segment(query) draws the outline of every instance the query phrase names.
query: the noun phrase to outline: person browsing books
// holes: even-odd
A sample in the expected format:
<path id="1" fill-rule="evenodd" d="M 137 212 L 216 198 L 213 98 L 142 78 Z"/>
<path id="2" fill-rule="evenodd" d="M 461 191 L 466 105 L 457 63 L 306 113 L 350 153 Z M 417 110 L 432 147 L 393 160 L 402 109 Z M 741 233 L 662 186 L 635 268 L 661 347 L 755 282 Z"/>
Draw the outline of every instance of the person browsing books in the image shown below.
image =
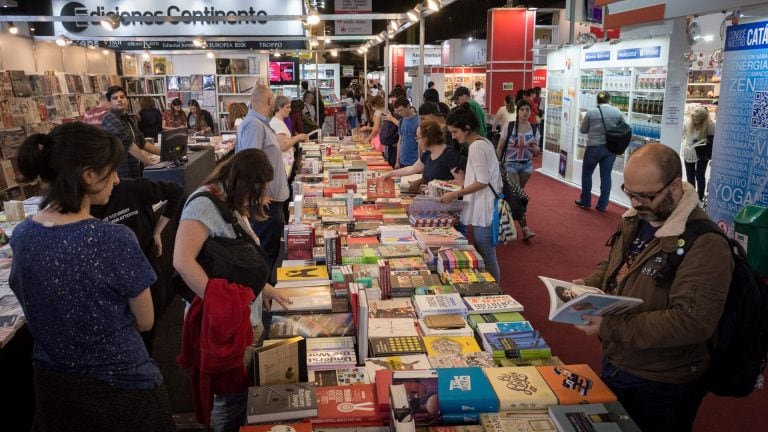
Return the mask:
<path id="1" fill-rule="evenodd" d="M 162 118 L 162 128 L 165 130 L 183 127 L 187 126 L 187 116 L 182 107 L 182 101 L 178 97 L 172 100 L 170 108 L 163 113 Z"/>
<path id="2" fill-rule="evenodd" d="M 263 210 L 268 202 L 267 185 L 276 174 L 266 154 L 259 149 L 243 149 L 220 164 L 196 192 L 210 192 L 233 214 L 239 227 L 258 244 L 258 239 L 247 220 L 263 221 L 269 215 Z M 174 247 L 173 265 L 189 288 L 200 298 L 205 298 L 211 280 L 205 269 L 198 263 L 197 258 L 207 239 L 212 236 L 236 238 L 235 226 L 226 222 L 214 202 L 207 197 L 200 197 L 188 201 L 183 209 Z M 210 419 L 212 429 L 216 431 L 236 430 L 245 422 L 247 392 L 225 392 L 214 394 Z M 267 284 L 262 287 L 250 287 L 258 297 L 250 306 L 250 323 L 254 330 L 254 335 L 262 334 L 262 303 L 268 310 L 273 300 L 285 307 L 290 301 L 278 293 L 272 285 Z M 262 279 L 267 280 L 270 276 L 265 274 Z M 228 346 L 220 349 L 233 349 Z M 238 339 L 232 336 L 232 341 Z"/>
<path id="3" fill-rule="evenodd" d="M 192 130 L 197 134 L 207 136 L 213 135 L 214 125 L 212 117 L 208 111 L 201 108 L 197 100 L 193 99 L 189 101 L 189 114 L 187 117 L 187 126 L 191 132 Z"/>
<path id="4" fill-rule="evenodd" d="M 91 217 L 90 206 L 107 204 L 114 186 L 120 182 L 116 170 L 124 157 L 123 144 L 105 130 L 78 122 L 57 125 L 49 134 L 32 134 L 19 148 L 18 159 L 20 172 L 27 179 L 40 178 L 45 186 L 39 213 L 25 220 L 14 229 L 11 245 L 14 257 L 8 284 L 22 306 L 33 341 L 32 363 L 34 367 L 35 431 L 69 431 L 92 430 L 128 431 L 140 430 L 175 431 L 169 400 L 159 368 L 149 355 L 138 332 L 150 330 L 154 321 L 152 296 L 148 287 L 156 280 L 156 276 L 129 228 Z"/>
<path id="5" fill-rule="evenodd" d="M 717 233 L 702 234 L 688 250 L 674 273 L 669 273 L 664 267 L 668 255 L 682 249 L 679 240 L 689 223 L 708 220 L 708 216 L 698 205 L 698 196 L 692 186 L 682 180 L 681 160 L 673 149 L 658 143 L 649 143 L 635 151 L 625 164 L 623 189 L 632 206 L 623 216 L 617 232 L 611 240 L 612 248 L 608 256 L 591 275 L 574 283 L 600 288 L 607 294 L 638 298 L 644 303 L 628 312 L 604 317 L 584 315 L 587 324 L 576 327 L 589 335 L 599 335 L 603 351 L 602 377 L 643 431 L 690 431 L 706 390 L 705 374 L 709 361 L 707 342 L 713 334 L 722 313 L 734 265 L 728 243 Z"/>
<path id="6" fill-rule="evenodd" d="M 682 151 L 685 163 L 686 180 L 697 190 L 700 202 L 704 198 L 706 187 L 706 172 L 711 156 L 711 148 L 710 144 L 715 132 L 715 124 L 711 119 L 707 108 L 703 106 L 698 106 L 691 114 L 690 118 L 684 122 L 683 131 L 683 147 Z"/>
<path id="7" fill-rule="evenodd" d="M 469 107 L 461 106 L 448 115 L 446 123 L 454 139 L 460 143 L 469 145 L 469 150 L 463 186 L 459 191 L 445 193 L 440 200 L 445 203 L 454 201 L 461 197 L 467 203 L 460 216 L 461 223 L 472 226 L 476 248 L 483 258 L 487 269 L 500 285 L 500 272 L 496 254 L 495 240 L 493 236 L 493 215 L 495 211 L 495 192 L 500 193 L 502 186 L 501 176 L 493 145 L 479 133 L 479 122 L 477 117 Z"/>
<path id="8" fill-rule="evenodd" d="M 418 160 L 418 144 L 415 137 L 419 122 L 419 118 L 413 110 L 407 97 L 402 96 L 397 98 L 393 105 L 396 114 L 400 117 L 398 125 L 399 140 L 397 146 L 397 162 L 394 168 L 398 169 L 412 165 Z"/>
<path id="9" fill-rule="evenodd" d="M 460 165 L 461 157 L 457 151 L 446 145 L 443 131 L 439 123 L 432 121 L 427 121 L 419 125 L 416 132 L 416 140 L 422 153 L 420 158 L 411 166 L 387 172 L 383 177 L 387 178 L 398 177 L 422 173 L 422 184 L 426 185 L 432 180 L 436 179 L 443 180 L 453 180 L 457 177 L 454 173 Z"/>

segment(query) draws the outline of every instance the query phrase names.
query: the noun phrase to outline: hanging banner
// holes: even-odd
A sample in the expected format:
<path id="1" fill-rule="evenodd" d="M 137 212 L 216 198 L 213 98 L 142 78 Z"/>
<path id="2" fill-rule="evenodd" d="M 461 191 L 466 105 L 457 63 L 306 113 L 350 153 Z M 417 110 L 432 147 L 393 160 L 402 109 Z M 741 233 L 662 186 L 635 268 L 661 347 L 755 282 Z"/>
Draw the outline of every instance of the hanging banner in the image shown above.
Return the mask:
<path id="1" fill-rule="evenodd" d="M 111 30 L 102 26 L 101 21 L 83 22 L 54 22 L 54 33 L 79 38 L 99 37 L 186 36 L 204 35 L 209 36 L 303 36 L 305 32 L 300 21 L 267 21 L 259 18 L 271 15 L 304 15 L 303 2 L 299 0 L 272 1 L 268 0 L 232 0 L 225 2 L 210 0 L 190 2 L 178 0 L 80 0 L 76 2 L 65 0 L 51 0 L 52 16 L 62 16 L 103 17 L 110 13 L 123 17 L 144 17 L 187 16 L 206 17 L 206 21 L 179 22 L 151 21 L 124 21 L 118 28 Z M 238 21 L 222 21 L 218 19 L 226 16 L 237 16 L 243 19 Z"/>
<path id="2" fill-rule="evenodd" d="M 721 93 L 719 102 L 708 193 L 707 213 L 729 235 L 733 236 L 733 220 L 736 213 L 747 203 L 768 207 L 768 193 L 766 186 L 768 175 L 768 33 L 766 29 L 768 22 L 759 22 L 728 27 L 722 68 Z"/>
<path id="3" fill-rule="evenodd" d="M 404 87 L 405 81 L 405 48 L 399 47 L 390 47 L 391 51 L 391 82 L 393 87 L 398 84 Z"/>
<path id="4" fill-rule="evenodd" d="M 335 35 L 372 35 L 372 27 L 371 20 L 337 20 L 335 23 Z M 372 13 L 372 0 L 335 0 L 334 4 L 336 14 L 351 14 Z"/>

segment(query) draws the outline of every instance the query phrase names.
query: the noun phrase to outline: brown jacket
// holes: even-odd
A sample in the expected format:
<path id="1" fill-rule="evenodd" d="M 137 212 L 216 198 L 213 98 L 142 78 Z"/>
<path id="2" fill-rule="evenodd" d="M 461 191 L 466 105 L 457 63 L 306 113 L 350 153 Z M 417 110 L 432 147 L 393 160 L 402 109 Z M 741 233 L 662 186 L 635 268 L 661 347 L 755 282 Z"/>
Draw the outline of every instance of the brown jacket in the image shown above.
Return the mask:
<path id="1" fill-rule="evenodd" d="M 599 333 L 604 355 L 619 369 L 645 379 L 668 383 L 683 383 L 690 382 L 702 375 L 710 362 L 705 343 L 713 334 L 722 312 L 734 265 L 727 241 L 715 233 L 701 235 L 686 254 L 679 267 L 673 280 L 663 284 L 653 277 L 664 267 L 667 253 L 675 253 L 678 248 L 678 238 L 684 231 L 687 221 L 709 217 L 698 206 L 698 197 L 692 187 L 684 182 L 684 195 L 669 219 L 655 232 L 655 237 L 641 253 L 613 292 L 609 292 L 608 285 L 612 275 L 621 267 L 638 230 L 639 222 L 635 210 L 631 208 L 625 213 L 608 259 L 600 264 L 594 273 L 584 280 L 587 285 L 598 287 L 609 293 L 643 299 L 644 303 L 628 313 L 604 317 Z"/>

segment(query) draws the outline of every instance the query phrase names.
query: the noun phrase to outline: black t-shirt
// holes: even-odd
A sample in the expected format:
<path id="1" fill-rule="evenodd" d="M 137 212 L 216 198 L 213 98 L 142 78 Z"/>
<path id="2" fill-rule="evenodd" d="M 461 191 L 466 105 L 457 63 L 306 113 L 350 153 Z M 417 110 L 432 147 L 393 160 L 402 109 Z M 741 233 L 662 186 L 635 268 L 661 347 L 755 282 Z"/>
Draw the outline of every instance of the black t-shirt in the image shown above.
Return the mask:
<path id="1" fill-rule="evenodd" d="M 454 180 L 451 170 L 460 166 L 461 155 L 452 148 L 447 147 L 437 159 L 432 160 L 430 151 L 428 150 L 423 153 L 420 159 L 424 167 L 422 175 L 423 182 L 427 183 L 432 180 L 436 179 L 443 180 Z"/>
<path id="2" fill-rule="evenodd" d="M 181 186 L 173 182 L 157 182 L 142 178 L 121 179 L 120 183 L 115 186 L 106 205 L 91 206 L 91 215 L 95 217 L 106 221 L 124 225 L 131 229 L 135 234 L 143 252 L 149 257 L 154 255 L 154 245 L 153 236 L 155 224 L 154 212 L 152 206 L 161 201 L 167 201 L 163 215 L 173 220 L 178 214 L 184 199 L 184 191 Z"/>
<path id="3" fill-rule="evenodd" d="M 629 269 L 634 263 L 637 258 L 654 238 L 655 234 L 659 227 L 654 227 L 649 223 L 645 221 L 641 221 L 638 228 L 636 236 L 629 248 L 625 261 L 619 269 L 615 278 L 610 285 L 611 291 L 615 290 L 616 285 L 625 277 Z"/>

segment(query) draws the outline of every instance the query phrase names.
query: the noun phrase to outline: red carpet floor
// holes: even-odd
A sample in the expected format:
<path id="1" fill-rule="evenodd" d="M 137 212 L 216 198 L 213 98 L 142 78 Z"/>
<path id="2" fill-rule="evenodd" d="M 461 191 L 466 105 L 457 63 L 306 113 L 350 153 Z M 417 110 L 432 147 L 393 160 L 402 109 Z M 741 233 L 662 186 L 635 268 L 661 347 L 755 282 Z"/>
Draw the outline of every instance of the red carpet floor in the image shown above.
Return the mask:
<path id="1" fill-rule="evenodd" d="M 539 173 L 534 173 L 526 188 L 531 200 L 528 209 L 528 221 L 536 236 L 528 242 L 520 240 L 498 249 L 498 256 L 504 290 L 525 305 L 525 315 L 547 340 L 554 354 L 559 356 L 565 363 L 586 363 L 599 372 L 601 352 L 597 338 L 587 336 L 568 325 L 550 322 L 548 318 L 549 300 L 546 290 L 537 277 L 543 275 L 565 280 L 570 280 L 587 276 L 609 251 L 604 242 L 614 233 L 624 208 L 611 204 L 606 213 L 578 208 L 573 203 L 578 197 L 578 190 Z M 699 412 L 694 430 L 703 432 L 716 431 L 768 431 L 768 389 L 755 392 L 747 398 L 724 398 L 708 395 Z"/>

